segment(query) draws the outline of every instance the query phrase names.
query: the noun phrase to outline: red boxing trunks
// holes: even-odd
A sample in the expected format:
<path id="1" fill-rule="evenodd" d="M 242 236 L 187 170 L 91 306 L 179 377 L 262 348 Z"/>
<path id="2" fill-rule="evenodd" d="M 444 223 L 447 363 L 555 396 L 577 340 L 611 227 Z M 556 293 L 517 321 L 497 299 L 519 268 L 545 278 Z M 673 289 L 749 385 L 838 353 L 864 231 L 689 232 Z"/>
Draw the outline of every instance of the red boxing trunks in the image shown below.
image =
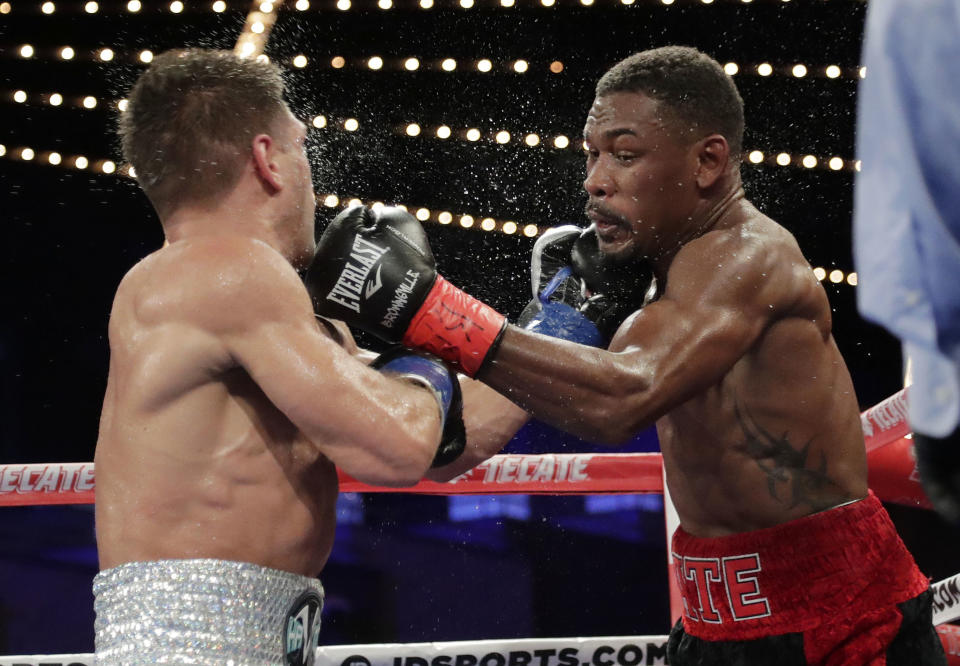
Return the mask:
<path id="1" fill-rule="evenodd" d="M 932 626 L 927 578 L 920 572 L 879 501 L 871 492 L 865 499 L 765 529 L 717 538 L 697 538 L 678 528 L 672 539 L 672 558 L 683 601 L 683 616 L 671 635 L 671 664 L 820 664 L 856 666 L 890 664 L 946 664 L 940 643 Z M 887 660 L 892 645 L 910 644 L 909 661 Z"/>

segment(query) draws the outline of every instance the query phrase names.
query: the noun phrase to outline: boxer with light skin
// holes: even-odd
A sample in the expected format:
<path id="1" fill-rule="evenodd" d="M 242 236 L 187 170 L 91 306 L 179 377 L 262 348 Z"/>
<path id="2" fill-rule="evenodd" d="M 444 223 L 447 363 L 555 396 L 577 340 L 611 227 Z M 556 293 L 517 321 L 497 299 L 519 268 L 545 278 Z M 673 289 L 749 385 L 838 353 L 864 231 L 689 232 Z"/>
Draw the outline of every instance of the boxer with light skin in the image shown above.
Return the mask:
<path id="1" fill-rule="evenodd" d="M 138 80 L 119 126 L 125 154 L 159 216 L 168 243 L 133 267 L 118 286 L 109 322 L 110 364 L 96 453 L 96 529 L 101 571 L 94 582 L 97 663 L 312 663 L 322 601 L 318 576 L 333 547 L 338 468 L 367 484 L 412 486 L 432 464 L 449 464 L 464 448 L 457 379 L 438 361 L 405 352 L 386 354 L 367 367 L 370 355 L 358 349 L 344 324 L 317 319 L 298 271 L 313 258 L 315 201 L 305 143 L 306 130 L 282 101 L 283 85 L 277 67 L 221 52 L 193 50 L 161 54 Z M 497 395 L 476 383 L 473 394 Z"/>
<path id="2" fill-rule="evenodd" d="M 671 546 L 684 605 L 683 616 L 670 633 L 669 661 L 675 666 L 749 664 L 944 664 L 944 655 L 932 626 L 928 585 L 866 482 L 865 446 L 851 377 L 832 337 L 829 301 L 792 235 L 746 200 L 739 171 L 743 121 L 742 99 L 718 63 L 692 48 L 669 47 L 636 54 L 613 67 L 600 81 L 585 124 L 587 216 L 603 263 L 612 267 L 642 258 L 650 262 L 660 296 L 617 323 L 608 344 L 583 345 L 583 320 L 597 321 L 588 302 L 542 302 L 540 313 L 516 325 L 440 278 L 430 283 L 430 266 L 399 246 L 392 260 L 427 279 L 398 332 L 375 327 L 375 302 L 350 317 L 324 306 L 325 283 L 320 269 L 309 286 L 321 310 L 390 339 L 435 352 L 503 394 L 537 418 L 590 440 L 617 444 L 656 423 L 668 485 L 681 522 Z M 407 234 L 416 221 L 398 217 L 329 229 L 317 252 L 329 271 L 327 244 L 344 243 L 354 233 L 389 243 L 393 226 Z M 562 248 L 579 276 L 576 233 L 563 233 L 535 248 L 534 288 L 545 284 L 542 256 Z M 635 291 L 643 293 L 650 282 L 645 273 L 635 272 Z"/>

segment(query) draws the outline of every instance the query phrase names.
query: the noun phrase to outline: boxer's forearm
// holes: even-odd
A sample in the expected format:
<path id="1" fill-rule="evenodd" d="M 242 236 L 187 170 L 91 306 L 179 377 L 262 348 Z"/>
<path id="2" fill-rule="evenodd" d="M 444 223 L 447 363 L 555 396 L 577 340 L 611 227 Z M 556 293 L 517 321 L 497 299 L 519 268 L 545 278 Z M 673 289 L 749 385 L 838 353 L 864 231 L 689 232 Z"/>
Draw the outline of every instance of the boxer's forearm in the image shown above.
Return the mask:
<path id="1" fill-rule="evenodd" d="M 625 441 L 642 428 L 652 423 L 658 415 L 653 413 L 654 405 L 648 398 L 650 385 L 632 355 L 620 354 L 530 333 L 511 325 L 505 332 L 500 345 L 488 366 L 479 377 L 483 382 L 509 398 L 536 418 L 585 439 L 615 444 Z"/>
<path id="2" fill-rule="evenodd" d="M 496 391 L 478 381 L 459 375 L 464 402 L 463 416 L 467 434 L 467 443 L 463 454 L 451 464 L 429 470 L 425 477 L 435 481 L 447 481 L 471 469 L 499 452 L 529 419 L 528 413 Z"/>

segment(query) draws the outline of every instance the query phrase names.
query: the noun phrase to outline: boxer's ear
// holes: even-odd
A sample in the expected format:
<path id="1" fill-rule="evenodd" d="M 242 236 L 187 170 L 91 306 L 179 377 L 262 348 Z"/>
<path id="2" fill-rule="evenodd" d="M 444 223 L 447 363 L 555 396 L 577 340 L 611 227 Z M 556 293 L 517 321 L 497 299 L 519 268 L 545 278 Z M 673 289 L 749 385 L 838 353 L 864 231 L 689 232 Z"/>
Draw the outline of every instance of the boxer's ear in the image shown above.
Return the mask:
<path id="1" fill-rule="evenodd" d="M 252 140 L 252 159 L 255 172 L 260 179 L 271 192 L 275 193 L 282 189 L 283 183 L 278 164 L 274 158 L 277 148 L 276 141 L 269 134 L 258 134 Z"/>
<path id="2" fill-rule="evenodd" d="M 696 183 L 702 189 L 707 189 L 714 185 L 719 177 L 726 171 L 730 157 L 730 150 L 726 138 L 719 134 L 712 134 L 702 139 L 695 144 L 695 148 L 697 155 Z"/>

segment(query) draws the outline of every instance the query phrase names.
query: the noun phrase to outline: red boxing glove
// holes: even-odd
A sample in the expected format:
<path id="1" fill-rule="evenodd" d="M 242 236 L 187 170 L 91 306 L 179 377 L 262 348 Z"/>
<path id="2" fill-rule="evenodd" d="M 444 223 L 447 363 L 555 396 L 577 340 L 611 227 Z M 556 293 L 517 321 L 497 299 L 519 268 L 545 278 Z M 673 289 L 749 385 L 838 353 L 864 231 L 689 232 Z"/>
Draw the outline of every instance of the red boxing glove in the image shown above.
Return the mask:
<path id="1" fill-rule="evenodd" d="M 433 287 L 411 321 L 401 342 L 408 347 L 422 349 L 457 365 L 468 376 L 475 376 L 492 350 L 497 346 L 507 323 L 506 318 L 489 306 L 452 285 L 438 274 Z"/>

